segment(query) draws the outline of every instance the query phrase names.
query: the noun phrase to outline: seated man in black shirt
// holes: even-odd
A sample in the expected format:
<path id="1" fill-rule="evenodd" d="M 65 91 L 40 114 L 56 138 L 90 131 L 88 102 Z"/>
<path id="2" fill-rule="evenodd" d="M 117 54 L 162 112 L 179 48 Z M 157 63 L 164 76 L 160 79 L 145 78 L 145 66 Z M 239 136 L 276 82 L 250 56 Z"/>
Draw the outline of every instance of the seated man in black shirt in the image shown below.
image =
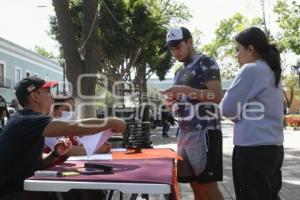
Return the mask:
<path id="1" fill-rule="evenodd" d="M 33 175 L 35 170 L 46 168 L 54 162 L 57 158 L 57 152 L 52 152 L 47 155 L 43 155 L 44 143 L 44 137 L 68 136 L 75 135 L 88 135 L 97 133 L 110 128 L 116 133 L 123 133 L 126 125 L 123 120 L 116 118 L 97 119 L 93 118 L 73 121 L 69 121 L 54 120 L 49 114 L 53 100 L 50 93 L 50 88 L 55 87 L 58 82 L 47 82 L 37 77 L 27 77 L 20 82 L 16 89 L 16 95 L 20 104 L 24 109 L 19 111 L 14 115 L 10 119 L 3 130 L 0 136 L 0 199 L 24 199 L 23 188 L 23 183 L 25 179 Z M 62 152 L 58 154 L 63 154 L 66 152 Z"/>

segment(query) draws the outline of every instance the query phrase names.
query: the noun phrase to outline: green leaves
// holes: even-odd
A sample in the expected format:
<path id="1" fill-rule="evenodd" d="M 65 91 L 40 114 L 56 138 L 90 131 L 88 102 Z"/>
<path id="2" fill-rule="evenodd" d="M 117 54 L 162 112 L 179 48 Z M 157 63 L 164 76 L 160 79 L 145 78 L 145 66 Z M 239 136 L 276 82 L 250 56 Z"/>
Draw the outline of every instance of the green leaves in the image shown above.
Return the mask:
<path id="1" fill-rule="evenodd" d="M 217 61 L 221 69 L 221 74 L 223 78 L 228 79 L 232 79 L 235 73 L 238 69 L 238 64 L 235 58 L 235 46 L 234 37 L 241 31 L 247 27 L 253 25 L 259 26 L 262 22 L 261 18 L 255 18 L 250 20 L 241 14 L 237 13 L 231 17 L 227 19 L 222 20 L 215 31 L 215 38 L 208 44 L 204 46 L 202 50 L 207 54 L 215 58 Z"/>
<path id="2" fill-rule="evenodd" d="M 274 11 L 277 15 L 277 22 L 281 30 L 279 34 L 279 43 L 281 50 L 285 50 L 289 49 L 295 53 L 299 55 L 300 53 L 300 3 L 295 1 L 290 2 L 292 1 L 277 0 L 275 7 L 274 6 Z"/>
<path id="3" fill-rule="evenodd" d="M 147 66 L 148 71 L 157 74 L 162 80 L 173 63 L 170 54 L 163 51 L 167 29 L 171 22 L 180 22 L 189 19 L 190 15 L 186 6 L 176 0 L 99 0 L 100 5 L 97 23 L 98 28 L 97 43 L 97 47 L 101 56 L 101 63 L 99 70 L 107 74 L 115 80 L 121 80 L 126 74 L 130 73 L 129 68 L 142 66 Z M 69 0 L 69 6 L 72 17 L 73 24 L 76 30 L 76 38 L 79 48 L 83 42 L 82 27 L 82 1 L 78 0 Z M 56 18 L 52 16 L 50 21 L 51 27 L 51 34 L 55 39 L 60 40 L 60 35 L 58 31 Z"/>

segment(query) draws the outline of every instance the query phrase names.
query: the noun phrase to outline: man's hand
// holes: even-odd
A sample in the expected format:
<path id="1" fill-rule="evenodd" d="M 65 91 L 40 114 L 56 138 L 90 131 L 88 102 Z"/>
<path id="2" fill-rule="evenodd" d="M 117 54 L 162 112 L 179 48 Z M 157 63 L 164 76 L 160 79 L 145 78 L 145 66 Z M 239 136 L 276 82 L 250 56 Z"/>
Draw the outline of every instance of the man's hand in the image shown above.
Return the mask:
<path id="1" fill-rule="evenodd" d="M 219 80 L 215 80 L 213 81 L 209 81 L 205 83 L 206 87 L 206 89 L 199 89 L 187 86 L 181 85 L 176 85 L 168 89 L 163 92 L 163 95 L 167 95 L 170 97 L 178 99 L 182 96 L 184 95 L 189 97 L 189 99 L 193 99 L 199 101 L 203 101 L 214 102 L 219 103 L 222 97 L 222 91 L 221 84 Z"/>
<path id="2" fill-rule="evenodd" d="M 177 102 L 177 99 L 175 98 L 173 98 L 169 96 L 165 96 L 164 101 L 165 106 L 171 111 L 171 109 L 173 105 L 173 104 Z"/>
<path id="3" fill-rule="evenodd" d="M 98 150 L 97 152 L 102 153 L 108 153 L 111 149 L 112 148 L 110 143 L 109 142 L 105 142 Z"/>
<path id="4" fill-rule="evenodd" d="M 173 86 L 164 91 L 163 90 L 163 95 L 166 95 L 173 99 L 177 99 L 184 95 L 189 95 L 190 87 L 182 85 L 177 85 Z"/>
<path id="5" fill-rule="evenodd" d="M 176 103 L 183 95 L 187 95 L 189 91 L 190 88 L 187 86 L 179 85 L 175 85 L 162 92 L 162 93 L 164 96 L 165 101 L 165 105 L 167 106 L 170 111 L 174 103 Z"/>
<path id="6" fill-rule="evenodd" d="M 122 134 L 126 129 L 126 122 L 124 120 L 117 118 L 112 118 L 114 119 L 110 119 L 110 125 L 109 125 L 113 133 Z"/>
<path id="7" fill-rule="evenodd" d="M 66 155 L 69 150 L 71 149 L 72 145 L 71 140 L 70 142 L 69 138 L 65 138 L 63 139 L 59 139 L 57 142 L 57 143 L 54 148 L 54 151 L 56 155 L 61 156 Z"/>

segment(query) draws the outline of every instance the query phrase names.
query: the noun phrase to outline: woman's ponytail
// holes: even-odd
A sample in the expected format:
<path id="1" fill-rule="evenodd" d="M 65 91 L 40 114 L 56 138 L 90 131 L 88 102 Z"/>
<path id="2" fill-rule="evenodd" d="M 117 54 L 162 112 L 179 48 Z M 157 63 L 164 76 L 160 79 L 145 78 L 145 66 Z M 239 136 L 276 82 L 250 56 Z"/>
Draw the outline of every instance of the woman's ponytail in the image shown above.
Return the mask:
<path id="1" fill-rule="evenodd" d="M 269 48 L 263 52 L 261 52 L 262 59 L 266 61 L 274 73 L 275 75 L 275 84 L 277 88 L 281 77 L 282 68 L 281 70 L 281 62 L 280 53 L 276 46 L 274 45 L 269 45 Z"/>

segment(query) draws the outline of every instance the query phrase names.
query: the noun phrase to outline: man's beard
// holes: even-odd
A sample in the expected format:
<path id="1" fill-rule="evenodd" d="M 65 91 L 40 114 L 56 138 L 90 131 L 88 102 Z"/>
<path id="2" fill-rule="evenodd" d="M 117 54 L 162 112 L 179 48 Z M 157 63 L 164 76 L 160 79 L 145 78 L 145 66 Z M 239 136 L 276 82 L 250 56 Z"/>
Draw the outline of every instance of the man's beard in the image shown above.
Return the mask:
<path id="1" fill-rule="evenodd" d="M 192 51 L 189 49 L 187 56 L 183 59 L 181 59 L 183 60 L 179 62 L 183 62 L 185 66 L 192 62 L 192 56 L 193 58 L 192 53 Z"/>

